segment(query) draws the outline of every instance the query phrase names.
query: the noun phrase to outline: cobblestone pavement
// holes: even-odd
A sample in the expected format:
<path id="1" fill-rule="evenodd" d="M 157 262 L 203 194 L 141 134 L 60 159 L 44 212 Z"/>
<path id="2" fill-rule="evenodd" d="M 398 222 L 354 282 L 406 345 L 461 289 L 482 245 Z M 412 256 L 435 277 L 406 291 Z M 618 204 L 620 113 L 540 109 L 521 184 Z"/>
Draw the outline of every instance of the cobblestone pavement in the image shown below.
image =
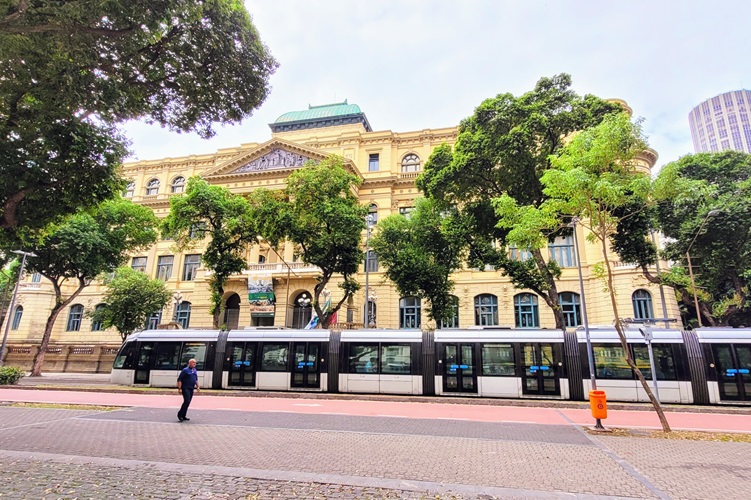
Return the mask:
<path id="1" fill-rule="evenodd" d="M 136 408 L 105 412 L 30 408 L 0 407 L 0 458 L 4 465 L 0 473 L 0 494 L 10 498 L 402 498 L 585 498 L 593 496 L 641 498 L 744 498 L 751 485 L 751 467 L 745 466 L 751 443 L 678 442 L 640 438 L 591 437 L 572 426 L 555 426 L 439 420 L 412 421 L 408 419 L 205 410 L 191 412 L 191 422 L 176 423 L 173 409 Z"/>

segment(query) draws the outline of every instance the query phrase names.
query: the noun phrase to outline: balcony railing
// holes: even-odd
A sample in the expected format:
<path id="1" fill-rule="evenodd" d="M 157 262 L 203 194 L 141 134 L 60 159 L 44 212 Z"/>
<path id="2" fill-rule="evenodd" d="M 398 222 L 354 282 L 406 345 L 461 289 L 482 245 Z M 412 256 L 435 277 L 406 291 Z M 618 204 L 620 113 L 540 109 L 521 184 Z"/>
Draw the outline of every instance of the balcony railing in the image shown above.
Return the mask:
<path id="1" fill-rule="evenodd" d="M 275 263 L 253 264 L 248 265 L 243 274 L 287 274 L 289 269 L 290 271 L 299 274 L 304 273 L 320 273 L 320 268 L 312 265 L 300 262 L 292 262 L 288 263 L 280 262 Z"/>

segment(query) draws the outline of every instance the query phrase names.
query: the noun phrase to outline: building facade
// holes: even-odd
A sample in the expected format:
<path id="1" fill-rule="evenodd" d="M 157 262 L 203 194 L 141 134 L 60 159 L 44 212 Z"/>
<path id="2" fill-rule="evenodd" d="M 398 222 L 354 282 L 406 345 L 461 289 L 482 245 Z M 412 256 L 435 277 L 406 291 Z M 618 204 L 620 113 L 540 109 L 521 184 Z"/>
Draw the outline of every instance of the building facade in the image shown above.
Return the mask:
<path id="1" fill-rule="evenodd" d="M 738 90 L 721 94 L 705 101 L 694 108 L 689 114 L 689 123 L 695 152 L 716 152 L 726 150 L 735 150 L 751 154 L 751 121 L 749 121 L 749 112 L 751 112 L 751 90 Z"/>
<path id="2" fill-rule="evenodd" d="M 196 175 L 241 195 L 258 187 L 283 189 L 288 175 L 309 160 L 320 160 L 333 153 L 344 158 L 347 167 L 362 179 L 358 200 L 369 208 L 373 224 L 394 213 L 408 217 L 418 195 L 414 182 L 433 150 L 443 143 L 454 144 L 458 133 L 457 127 L 404 132 L 374 131 L 359 106 L 343 102 L 284 114 L 271 125 L 272 139 L 262 143 L 250 143 L 209 154 L 127 163 L 122 170 L 130 181 L 124 196 L 150 208 L 161 218 L 168 214 L 170 197 L 182 194 L 190 177 Z M 247 270 L 233 277 L 225 288 L 226 313 L 223 321 L 228 329 L 269 325 L 294 328 L 307 326 L 312 313 L 310 300 L 319 270 L 299 260 L 291 243 L 273 249 L 264 240 L 247 248 Z M 464 328 L 476 325 L 542 328 L 555 328 L 554 314 L 535 292 L 515 288 L 500 270 L 465 268 L 453 275 L 456 313 L 454 320 L 438 328 Z M 163 239 L 144 252 L 132 256 L 128 266 L 165 281 L 174 294 L 174 300 L 161 311 L 156 311 L 145 328 L 175 321 L 185 328 L 212 328 L 207 272 L 201 265 L 201 248 L 178 253 L 169 239 Z M 357 279 L 362 284 L 368 283 L 369 306 L 367 311 L 365 286 L 338 312 L 340 327 L 419 328 L 431 327 L 420 298 L 399 296 L 373 251 L 369 251 Z M 82 349 L 120 345 L 118 332 L 103 329 L 85 314 L 101 305 L 104 286 L 93 282 L 59 317 L 53 333 L 53 345 Z M 614 261 L 620 314 L 637 318 L 680 317 L 673 291 L 652 286 L 633 265 Z M 39 343 L 54 298 L 51 284 L 33 274 L 21 282 L 16 310 L 8 315 L 11 325 L 9 340 L 12 350 Z M 581 299 L 573 237 L 556 239 L 548 248 L 548 258 L 555 260 L 563 270 L 558 287 L 568 326 L 574 328 L 582 323 Z M 581 226 L 577 227 L 589 324 L 613 324 L 613 310 L 600 278 L 595 276 L 595 265 L 602 260 L 598 246 L 588 244 Z M 651 149 L 639 158 L 639 168 L 648 173 L 658 157 Z M 332 304 L 340 300 L 336 279 L 329 285 Z M 512 250 L 512 258 L 527 258 L 523 251 Z M 363 231 L 363 248 L 367 240 Z"/>

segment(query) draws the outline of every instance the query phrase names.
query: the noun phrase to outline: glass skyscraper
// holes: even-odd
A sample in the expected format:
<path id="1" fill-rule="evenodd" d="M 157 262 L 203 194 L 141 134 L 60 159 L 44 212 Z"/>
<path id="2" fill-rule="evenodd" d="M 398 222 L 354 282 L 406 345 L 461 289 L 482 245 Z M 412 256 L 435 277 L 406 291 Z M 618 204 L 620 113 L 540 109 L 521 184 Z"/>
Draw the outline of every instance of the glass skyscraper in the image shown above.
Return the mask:
<path id="1" fill-rule="evenodd" d="M 749 111 L 751 111 L 751 90 L 738 90 L 721 94 L 705 101 L 694 108 L 689 114 L 689 123 L 695 152 L 714 152 L 726 150 L 736 150 L 751 153 L 751 123 L 749 119 Z"/>

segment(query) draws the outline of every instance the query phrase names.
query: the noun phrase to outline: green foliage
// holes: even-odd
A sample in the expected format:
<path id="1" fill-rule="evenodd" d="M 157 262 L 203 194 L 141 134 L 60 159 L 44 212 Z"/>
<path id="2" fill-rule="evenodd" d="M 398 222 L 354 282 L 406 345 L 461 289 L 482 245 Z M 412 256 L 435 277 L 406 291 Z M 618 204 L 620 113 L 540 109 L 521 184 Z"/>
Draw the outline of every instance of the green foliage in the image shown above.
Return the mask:
<path id="1" fill-rule="evenodd" d="M 371 246 L 375 251 L 380 261 L 386 268 L 385 274 L 395 285 L 401 296 L 414 296 L 429 299 L 428 315 L 439 323 L 443 320 L 449 320 L 454 313 L 453 305 L 450 295 L 454 284 L 449 278 L 451 273 L 460 266 L 466 255 L 466 247 L 463 242 L 467 229 L 457 210 L 452 207 L 444 207 L 432 199 L 418 198 L 409 218 L 399 215 L 392 215 L 379 223 L 376 234 L 371 241 Z"/>
<path id="2" fill-rule="evenodd" d="M 683 293 L 682 298 L 688 310 L 694 311 L 693 289 L 687 276 L 685 255 L 689 247 L 702 316 L 712 325 L 751 326 L 751 306 L 748 300 L 751 283 L 751 155 L 732 150 L 718 153 L 703 153 L 685 156 L 663 167 L 655 182 L 656 197 L 659 202 L 657 210 L 657 222 L 661 231 L 670 240 L 665 249 L 666 258 L 675 262 L 672 273 L 680 269 L 686 278 L 682 283 L 672 282 Z"/>
<path id="3" fill-rule="evenodd" d="M 22 378 L 26 375 L 26 372 L 22 369 L 18 367 L 6 366 L 2 366 L 0 369 L 0 385 L 14 385 Z"/>
<path id="4" fill-rule="evenodd" d="M 549 220 L 531 220 L 533 212 L 522 213 L 539 206 L 546 198 L 540 178 L 550 167 L 550 155 L 558 152 L 570 134 L 600 122 L 604 116 L 621 111 L 621 107 L 590 95 L 580 97 L 571 88 L 571 78 L 565 74 L 539 79 L 534 90 L 517 97 L 507 93 L 485 100 L 475 111 L 474 115 L 462 121 L 454 150 L 445 145 L 434 150 L 416 184 L 427 196 L 457 207 L 463 218 L 472 219 L 464 225 L 475 227 L 473 233 L 465 233 L 469 266 L 482 268 L 487 264 L 502 268 L 517 287 L 531 289 L 538 293 L 554 311 L 557 327 L 562 329 L 564 318 L 559 309 L 555 281 L 560 272 L 557 265 L 544 261 L 541 251 L 551 239 L 563 233 L 560 228 L 552 229 L 555 214 L 535 213 Z M 510 260 L 507 254 L 510 243 L 531 250 L 534 259 L 524 262 Z M 519 226 L 510 220 L 524 221 L 524 226 Z"/>
<path id="5" fill-rule="evenodd" d="M 107 291 L 103 298 L 104 306 L 91 313 L 92 320 L 101 322 L 104 328 L 116 327 L 123 341 L 132 333 L 143 328 L 150 315 L 162 309 L 171 299 L 171 292 L 163 281 L 156 279 L 151 279 L 145 274 L 134 270 L 128 267 L 121 267 L 116 270 L 114 278 L 107 283 Z"/>
<path id="6" fill-rule="evenodd" d="M 0 189 L 0 228 L 41 227 L 58 216 L 70 213 L 79 207 L 92 207 L 121 189 L 116 169 L 125 155 L 125 142 L 114 126 L 127 120 L 144 119 L 183 132 L 193 131 L 206 138 L 213 135 L 212 123 L 239 123 L 263 102 L 269 91 L 268 79 L 278 65 L 261 41 L 247 11 L 238 0 L 207 0 L 199 2 L 180 0 L 73 0 L 64 2 L 7 1 L 0 4 L 0 139 L 0 177 L 6 180 Z"/>
<path id="7" fill-rule="evenodd" d="M 180 251 L 194 247 L 199 242 L 209 237 L 202 259 L 203 264 L 213 272 L 210 281 L 212 306 L 210 310 L 214 317 L 214 327 L 218 329 L 222 310 L 224 287 L 231 276 L 239 273 L 246 268 L 245 252 L 249 245 L 256 243 L 257 231 L 250 205 L 246 198 L 233 194 L 224 187 L 212 185 L 199 177 L 191 177 L 189 181 L 184 195 L 170 197 L 170 214 L 162 221 L 162 232 L 169 235 L 175 240 L 176 246 Z"/>
<path id="8" fill-rule="evenodd" d="M 313 304 L 323 327 L 327 327 L 329 320 L 347 298 L 359 289 L 359 284 L 352 278 L 363 261 L 364 253 L 360 246 L 368 208 L 359 204 L 353 189 L 361 184 L 361 179 L 345 169 L 342 157 L 331 156 L 317 164 L 309 164 L 291 174 L 287 180 L 287 186 L 283 193 L 259 189 L 252 193 L 251 200 L 255 219 L 259 226 L 259 233 L 274 246 L 287 239 L 295 244 L 303 261 L 321 269 L 321 274 L 315 287 Z M 320 295 L 335 273 L 344 277 L 340 287 L 344 295 L 340 302 L 333 305 L 324 315 L 319 302 Z"/>
<path id="9" fill-rule="evenodd" d="M 113 271 L 128 259 L 131 252 L 152 245 L 157 239 L 157 220 L 151 209 L 121 199 L 104 202 L 93 210 L 76 213 L 57 223 L 51 223 L 43 231 L 26 233 L 24 238 L 14 243 L 14 247 L 33 252 L 37 256 L 27 259 L 28 272 L 37 272 L 51 281 L 55 296 L 53 306 L 48 317 L 40 349 L 35 357 L 32 376 L 40 375 L 45 352 L 57 317 L 60 311 L 72 302 L 91 281 L 101 274 Z M 67 298 L 62 296 L 62 283 L 68 280 L 75 280 L 77 287 Z"/>

